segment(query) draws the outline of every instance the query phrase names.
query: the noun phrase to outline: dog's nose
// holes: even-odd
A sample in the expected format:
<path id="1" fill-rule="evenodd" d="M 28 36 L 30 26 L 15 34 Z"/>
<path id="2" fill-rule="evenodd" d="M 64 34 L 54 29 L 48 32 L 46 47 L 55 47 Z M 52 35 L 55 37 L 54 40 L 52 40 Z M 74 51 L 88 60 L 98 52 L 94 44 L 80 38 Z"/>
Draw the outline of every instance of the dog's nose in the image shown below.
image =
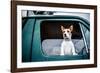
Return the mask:
<path id="1" fill-rule="evenodd" d="M 66 34 L 63 35 L 66 37 Z"/>

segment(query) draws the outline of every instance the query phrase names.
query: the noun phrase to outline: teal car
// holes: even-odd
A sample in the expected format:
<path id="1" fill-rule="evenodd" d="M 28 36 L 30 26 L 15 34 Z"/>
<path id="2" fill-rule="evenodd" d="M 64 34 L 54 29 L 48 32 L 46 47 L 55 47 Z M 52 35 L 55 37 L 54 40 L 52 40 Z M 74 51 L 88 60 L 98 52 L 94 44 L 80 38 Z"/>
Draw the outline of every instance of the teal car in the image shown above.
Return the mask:
<path id="1" fill-rule="evenodd" d="M 49 61 L 56 61 L 67 60 L 65 61 L 70 60 L 80 60 L 89 59 L 90 57 L 90 51 L 89 53 L 90 49 L 90 25 L 89 21 L 83 18 L 76 16 L 69 16 L 57 15 L 53 16 L 55 15 L 49 15 L 45 16 L 44 14 L 44 16 L 38 15 L 39 16 L 23 17 L 22 20 L 22 62 L 32 62 Z M 65 26 L 65 27 L 70 25 L 70 24 L 74 26 L 74 31 L 72 33 L 72 40 L 74 44 L 75 48 L 75 50 L 78 55 L 68 55 L 60 56 L 60 51 L 61 43 L 63 39 L 62 34 L 60 27 L 61 25 Z"/>

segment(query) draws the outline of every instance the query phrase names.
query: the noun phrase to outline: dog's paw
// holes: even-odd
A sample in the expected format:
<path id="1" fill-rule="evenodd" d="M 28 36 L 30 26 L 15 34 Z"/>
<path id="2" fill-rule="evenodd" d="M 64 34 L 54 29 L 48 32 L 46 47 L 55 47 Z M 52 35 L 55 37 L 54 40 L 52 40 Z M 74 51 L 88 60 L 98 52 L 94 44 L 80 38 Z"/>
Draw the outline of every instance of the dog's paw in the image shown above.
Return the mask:
<path id="1" fill-rule="evenodd" d="M 73 53 L 73 55 L 79 55 L 77 53 Z"/>

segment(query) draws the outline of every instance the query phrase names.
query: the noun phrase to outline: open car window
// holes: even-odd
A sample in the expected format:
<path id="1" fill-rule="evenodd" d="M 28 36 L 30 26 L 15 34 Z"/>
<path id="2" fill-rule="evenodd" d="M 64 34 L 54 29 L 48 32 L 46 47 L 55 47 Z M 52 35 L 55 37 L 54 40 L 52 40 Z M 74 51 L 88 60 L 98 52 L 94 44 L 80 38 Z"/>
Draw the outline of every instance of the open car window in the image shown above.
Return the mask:
<path id="1" fill-rule="evenodd" d="M 80 22 L 74 21 L 43 21 L 41 24 L 41 41 L 43 54 L 47 56 L 51 56 L 60 55 L 61 48 L 61 44 L 63 40 L 63 37 L 62 32 L 60 26 L 61 28 L 61 24 L 62 25 L 67 28 L 71 25 L 73 25 L 72 39 L 73 45 L 74 43 L 75 50 L 78 55 L 81 55 L 86 54 L 86 46 L 84 42 L 84 39 L 88 39 L 86 38 L 88 37 L 84 38 L 83 35 L 82 31 L 84 31 L 84 33 L 85 35 L 89 33 L 89 30 L 87 33 L 87 29 L 83 26 L 81 27 L 79 23 Z"/>

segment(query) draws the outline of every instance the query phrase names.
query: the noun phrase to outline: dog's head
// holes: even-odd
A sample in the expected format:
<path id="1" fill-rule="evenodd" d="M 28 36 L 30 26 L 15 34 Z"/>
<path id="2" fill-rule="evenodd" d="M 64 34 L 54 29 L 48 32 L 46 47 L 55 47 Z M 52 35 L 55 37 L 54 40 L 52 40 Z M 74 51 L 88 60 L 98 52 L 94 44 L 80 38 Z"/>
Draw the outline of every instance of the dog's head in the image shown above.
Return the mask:
<path id="1" fill-rule="evenodd" d="M 66 27 L 61 26 L 61 29 L 63 34 L 63 38 L 66 39 L 71 39 L 73 29 L 73 25 L 72 25 L 68 28 L 64 28 Z"/>

